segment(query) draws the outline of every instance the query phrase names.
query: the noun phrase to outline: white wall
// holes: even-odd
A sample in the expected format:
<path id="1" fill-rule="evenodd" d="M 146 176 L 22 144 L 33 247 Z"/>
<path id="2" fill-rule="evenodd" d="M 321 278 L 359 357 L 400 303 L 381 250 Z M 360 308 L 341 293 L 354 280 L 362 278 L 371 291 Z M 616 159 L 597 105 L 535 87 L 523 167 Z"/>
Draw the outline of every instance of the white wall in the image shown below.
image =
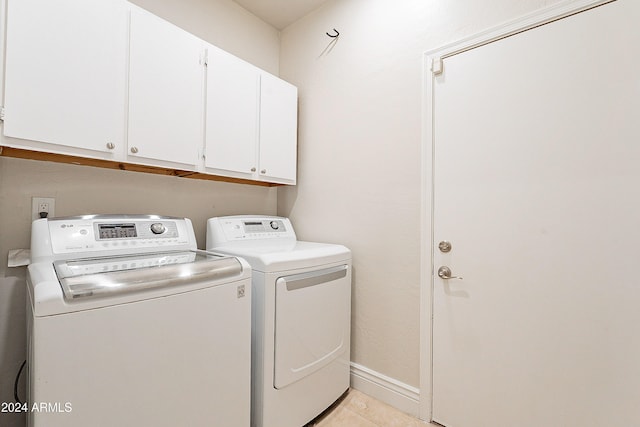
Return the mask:
<path id="1" fill-rule="evenodd" d="M 147 10 L 246 61 L 275 75 L 279 73 L 279 32 L 273 27 L 258 18 L 231 0 L 182 0 L 178 1 L 164 0 L 128 0 Z"/>
<path id="2" fill-rule="evenodd" d="M 25 355 L 25 268 L 7 268 L 7 253 L 10 248 L 29 248 L 31 196 L 56 197 L 56 215 L 61 216 L 88 213 L 151 213 L 190 217 L 195 225 L 199 247 L 205 247 L 205 221 L 209 216 L 246 213 L 275 214 L 277 189 L 273 188 L 195 180 L 172 177 L 0 157 L 0 402 L 12 402 L 14 377 Z M 277 31 L 229 0 L 136 0 L 135 3 L 146 9 L 251 63 L 277 75 L 279 66 L 279 35 Z M 15 427 L 24 425 L 24 415 L 0 413 L 0 426 Z M 0 33 L 4 33 L 4 13 L 0 13 Z M 5 1 L 0 1 L 0 12 L 4 11 Z M 0 66 L 0 82 L 4 80 Z M 24 388 L 19 392 L 24 399 Z"/>
<path id="3" fill-rule="evenodd" d="M 301 239 L 343 243 L 352 249 L 354 258 L 352 361 L 397 381 L 409 389 L 420 386 L 419 357 L 419 272 L 421 260 L 419 233 L 420 220 L 422 53 L 556 2 L 552 0 L 496 0 L 479 2 L 474 0 L 330 0 L 325 6 L 285 29 L 281 36 L 280 76 L 300 87 L 298 187 L 278 189 L 278 212 L 291 218 Z M 341 34 L 332 50 L 320 56 L 331 40 L 326 34 L 336 28 Z"/>

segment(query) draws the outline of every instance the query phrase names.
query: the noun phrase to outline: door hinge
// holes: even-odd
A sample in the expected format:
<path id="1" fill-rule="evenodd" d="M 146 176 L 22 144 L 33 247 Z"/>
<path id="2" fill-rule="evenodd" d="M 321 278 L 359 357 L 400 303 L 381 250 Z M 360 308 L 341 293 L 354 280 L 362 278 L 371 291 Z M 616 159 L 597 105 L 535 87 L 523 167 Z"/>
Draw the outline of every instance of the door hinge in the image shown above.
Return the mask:
<path id="1" fill-rule="evenodd" d="M 5 115 L 5 109 L 3 105 L 1 108 L 0 106 L 0 121 L 4 121 Z"/>
<path id="2" fill-rule="evenodd" d="M 442 73 L 443 71 L 443 61 L 441 57 L 436 57 L 438 58 L 433 58 L 431 66 L 431 70 L 434 75 L 438 75 Z"/>

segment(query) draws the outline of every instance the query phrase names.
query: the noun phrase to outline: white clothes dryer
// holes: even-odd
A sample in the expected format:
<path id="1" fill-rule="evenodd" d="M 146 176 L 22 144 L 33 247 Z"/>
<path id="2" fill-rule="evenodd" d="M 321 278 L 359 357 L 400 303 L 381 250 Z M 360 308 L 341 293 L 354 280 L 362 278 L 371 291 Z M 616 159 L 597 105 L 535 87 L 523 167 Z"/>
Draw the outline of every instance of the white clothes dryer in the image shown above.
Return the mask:
<path id="1" fill-rule="evenodd" d="M 341 396 L 349 387 L 350 371 L 351 251 L 340 245 L 299 241 L 288 218 L 263 216 L 229 216 L 209 219 L 207 225 L 207 250 L 242 257 L 252 266 L 252 402 L 251 423 L 252 427 L 301 427 L 320 414 Z"/>
<path id="2" fill-rule="evenodd" d="M 250 266 L 243 260 L 198 251 L 191 222 L 185 218 L 133 215 L 90 216 L 42 219 L 33 222 L 31 241 L 32 264 L 28 268 L 28 426 L 33 427 L 194 426 L 209 427 L 250 426 L 250 317 Z"/>

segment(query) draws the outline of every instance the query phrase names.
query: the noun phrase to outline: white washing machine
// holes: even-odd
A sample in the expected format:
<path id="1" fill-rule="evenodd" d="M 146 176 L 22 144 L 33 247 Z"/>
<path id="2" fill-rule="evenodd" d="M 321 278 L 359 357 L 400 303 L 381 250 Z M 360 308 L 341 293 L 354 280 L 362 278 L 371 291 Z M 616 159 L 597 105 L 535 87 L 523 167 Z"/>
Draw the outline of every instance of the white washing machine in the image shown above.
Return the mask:
<path id="1" fill-rule="evenodd" d="M 183 218 L 132 215 L 128 216 L 89 216 L 35 220 L 33 224 L 31 244 L 32 263 L 28 268 L 28 425 L 33 427 L 194 426 L 210 427 L 249 426 L 250 386 L 251 270 L 245 261 L 232 257 L 215 255 L 197 250 L 191 222 Z"/>
<path id="2" fill-rule="evenodd" d="M 345 246 L 299 241 L 288 218 L 257 216 L 232 216 L 208 219 L 207 228 L 207 250 L 243 257 L 252 266 L 252 427 L 301 427 L 317 416 L 339 398 L 349 388 L 350 374 L 350 335 L 351 253 Z"/>

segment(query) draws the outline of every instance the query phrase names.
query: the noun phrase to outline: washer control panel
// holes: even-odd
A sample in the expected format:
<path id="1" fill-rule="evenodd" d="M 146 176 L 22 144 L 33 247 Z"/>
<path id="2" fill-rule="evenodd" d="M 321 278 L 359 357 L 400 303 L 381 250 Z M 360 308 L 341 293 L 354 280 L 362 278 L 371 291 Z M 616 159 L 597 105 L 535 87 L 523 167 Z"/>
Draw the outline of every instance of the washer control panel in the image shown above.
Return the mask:
<path id="1" fill-rule="evenodd" d="M 115 223 L 111 222 L 103 223 L 98 222 L 93 225 L 97 240 L 110 239 L 130 239 L 145 238 L 149 239 L 158 238 L 171 238 L 179 236 L 175 221 L 168 221 L 160 222 L 146 221 L 144 222 L 131 222 Z"/>
<path id="2" fill-rule="evenodd" d="M 68 253 L 105 251 L 132 252 L 143 248 L 165 250 L 179 249 L 190 243 L 189 225 L 184 219 L 163 217 L 146 217 L 134 218 L 128 217 L 116 218 L 97 217 L 87 216 L 89 217 L 53 218 L 48 221 L 51 246 L 53 253 L 59 254 Z"/>

